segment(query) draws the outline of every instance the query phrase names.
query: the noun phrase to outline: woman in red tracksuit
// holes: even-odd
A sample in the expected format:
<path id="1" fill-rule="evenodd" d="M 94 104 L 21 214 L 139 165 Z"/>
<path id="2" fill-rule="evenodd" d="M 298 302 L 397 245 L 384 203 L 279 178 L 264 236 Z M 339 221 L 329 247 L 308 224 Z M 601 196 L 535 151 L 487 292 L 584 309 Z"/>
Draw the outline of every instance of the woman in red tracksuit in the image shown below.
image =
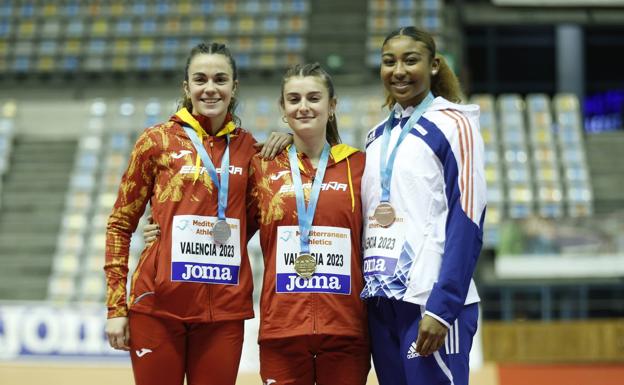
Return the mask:
<path id="1" fill-rule="evenodd" d="M 235 61 L 224 44 L 198 44 L 191 52 L 186 65 L 184 87 L 184 106 L 168 121 L 145 130 L 135 144 L 128 167 L 122 178 L 117 199 L 107 225 L 105 272 L 106 276 L 108 316 L 106 331 L 111 347 L 130 351 L 136 384 L 182 385 L 185 377 L 188 385 L 235 384 L 242 349 L 244 320 L 253 317 L 251 272 L 246 248 L 248 172 L 251 158 L 256 152 L 255 141 L 249 132 L 239 127 L 239 121 L 233 113 L 238 82 Z M 160 226 L 162 234 L 159 239 L 144 250 L 131 281 L 130 297 L 126 298 L 130 239 L 148 202 L 151 206 L 153 218 Z"/>
<path id="2" fill-rule="evenodd" d="M 280 102 L 284 116 L 294 134 L 294 143 L 271 160 L 253 156 L 250 174 L 251 200 L 260 228 L 260 242 L 264 258 L 264 274 L 260 308 L 261 316 L 259 337 L 261 378 L 266 383 L 308 385 L 344 385 L 365 384 L 370 365 L 365 308 L 359 297 L 363 284 L 360 249 L 362 222 L 360 192 L 360 183 L 365 161 L 364 154 L 340 141 L 335 120 L 336 99 L 331 78 L 317 63 L 292 67 L 284 77 Z"/>

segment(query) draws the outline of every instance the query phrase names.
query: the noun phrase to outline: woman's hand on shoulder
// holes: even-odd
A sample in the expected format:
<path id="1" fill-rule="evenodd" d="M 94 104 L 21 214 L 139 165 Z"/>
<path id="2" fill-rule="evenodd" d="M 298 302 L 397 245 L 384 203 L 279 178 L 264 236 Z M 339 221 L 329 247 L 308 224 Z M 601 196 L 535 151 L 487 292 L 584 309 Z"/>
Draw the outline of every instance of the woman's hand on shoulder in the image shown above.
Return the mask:
<path id="1" fill-rule="evenodd" d="M 293 142 L 293 138 L 291 134 L 279 132 L 272 132 L 264 143 L 256 143 L 255 147 L 259 149 L 260 155 L 265 159 L 272 159 L 291 143 Z"/>

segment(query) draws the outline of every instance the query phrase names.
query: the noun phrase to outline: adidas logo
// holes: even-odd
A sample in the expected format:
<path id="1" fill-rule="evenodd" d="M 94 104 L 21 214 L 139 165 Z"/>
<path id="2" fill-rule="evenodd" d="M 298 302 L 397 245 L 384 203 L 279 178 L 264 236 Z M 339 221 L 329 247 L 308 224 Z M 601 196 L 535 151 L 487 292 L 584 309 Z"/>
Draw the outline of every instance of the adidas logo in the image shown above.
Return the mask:
<path id="1" fill-rule="evenodd" d="M 412 342 L 407 353 L 407 359 L 411 359 L 419 357 L 421 355 L 417 352 L 416 347 L 416 342 Z"/>

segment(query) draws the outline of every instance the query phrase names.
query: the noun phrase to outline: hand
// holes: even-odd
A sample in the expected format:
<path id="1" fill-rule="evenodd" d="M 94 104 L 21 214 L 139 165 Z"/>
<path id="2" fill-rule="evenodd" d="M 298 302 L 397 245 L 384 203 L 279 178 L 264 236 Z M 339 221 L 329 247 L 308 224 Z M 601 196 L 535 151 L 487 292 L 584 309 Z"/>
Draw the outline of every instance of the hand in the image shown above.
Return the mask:
<path id="1" fill-rule="evenodd" d="M 416 351 L 422 356 L 426 357 L 440 349 L 444 343 L 448 330 L 446 326 L 434 318 L 429 315 L 424 315 L 419 324 L 418 338 L 416 344 Z"/>
<path id="2" fill-rule="evenodd" d="M 129 340 L 130 336 L 129 332 L 128 317 L 117 317 L 113 318 L 107 319 L 105 330 L 107 336 L 111 347 L 118 350 L 130 351 Z"/>
<path id="3" fill-rule="evenodd" d="M 260 153 L 263 158 L 268 160 L 272 159 L 279 153 L 287 146 L 293 142 L 293 138 L 290 134 L 278 132 L 272 132 L 264 143 L 256 143 L 255 147 L 260 149 Z"/>
<path id="4" fill-rule="evenodd" d="M 160 234 L 160 229 L 159 225 L 153 222 L 152 215 L 148 219 L 149 223 L 144 226 L 143 231 L 144 242 L 146 246 L 150 246 L 155 240 L 157 240 Z"/>

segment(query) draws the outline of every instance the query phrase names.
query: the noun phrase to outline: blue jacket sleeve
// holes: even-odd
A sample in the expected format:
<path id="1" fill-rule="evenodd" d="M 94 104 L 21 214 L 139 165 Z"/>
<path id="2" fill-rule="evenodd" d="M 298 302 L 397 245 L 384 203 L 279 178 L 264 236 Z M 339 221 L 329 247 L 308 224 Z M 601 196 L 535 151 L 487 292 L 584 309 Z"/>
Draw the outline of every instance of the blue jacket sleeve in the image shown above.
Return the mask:
<path id="1" fill-rule="evenodd" d="M 483 143 L 477 128 L 478 120 L 472 122 L 472 127 L 466 117 L 456 113 L 457 127 L 448 134 L 449 146 L 440 159 L 443 165 L 448 209 L 445 233 L 445 246 L 439 275 L 426 304 L 426 312 L 449 325 L 453 323 L 464 305 L 478 258 L 481 253 L 483 233 L 482 228 L 485 215 L 486 188 L 484 175 L 483 154 Z"/>

